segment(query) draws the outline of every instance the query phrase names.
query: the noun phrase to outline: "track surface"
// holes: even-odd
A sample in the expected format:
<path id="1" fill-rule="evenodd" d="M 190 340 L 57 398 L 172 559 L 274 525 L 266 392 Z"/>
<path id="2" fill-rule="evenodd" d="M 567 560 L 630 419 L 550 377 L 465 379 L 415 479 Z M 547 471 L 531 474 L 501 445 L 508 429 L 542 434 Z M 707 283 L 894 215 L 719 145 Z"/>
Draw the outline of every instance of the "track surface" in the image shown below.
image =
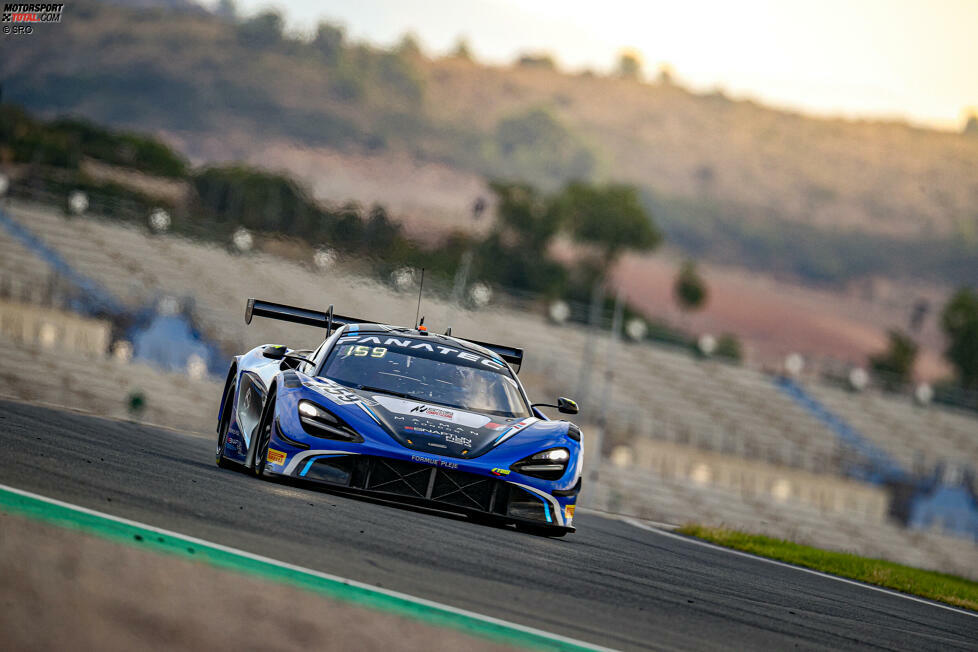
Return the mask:
<path id="1" fill-rule="evenodd" d="M 581 514 L 575 521 L 579 532 L 562 539 L 548 539 L 350 497 L 257 480 L 213 465 L 214 440 L 135 424 L 105 420 L 43 407 L 0 401 L 0 482 L 59 499 L 323 571 L 611 647 L 669 649 L 976 649 L 978 618 L 670 538 L 614 520 Z"/>

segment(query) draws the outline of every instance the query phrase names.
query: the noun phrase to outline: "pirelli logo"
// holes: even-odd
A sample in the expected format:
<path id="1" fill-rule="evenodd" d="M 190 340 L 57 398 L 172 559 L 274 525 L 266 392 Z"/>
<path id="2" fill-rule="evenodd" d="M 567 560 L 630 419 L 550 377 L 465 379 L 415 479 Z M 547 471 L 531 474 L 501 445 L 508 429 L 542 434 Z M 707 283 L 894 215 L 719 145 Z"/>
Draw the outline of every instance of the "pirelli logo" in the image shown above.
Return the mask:
<path id="1" fill-rule="evenodd" d="M 284 452 L 273 449 L 270 448 L 267 453 L 267 462 L 277 465 L 283 465 L 288 455 Z"/>

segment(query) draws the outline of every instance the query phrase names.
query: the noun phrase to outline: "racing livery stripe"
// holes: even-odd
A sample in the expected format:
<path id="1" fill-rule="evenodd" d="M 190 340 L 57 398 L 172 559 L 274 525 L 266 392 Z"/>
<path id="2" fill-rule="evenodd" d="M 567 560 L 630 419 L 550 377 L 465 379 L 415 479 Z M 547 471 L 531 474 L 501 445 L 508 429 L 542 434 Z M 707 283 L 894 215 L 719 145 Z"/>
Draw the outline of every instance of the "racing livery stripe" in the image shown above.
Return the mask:
<path id="1" fill-rule="evenodd" d="M 74 529 L 114 541 L 162 553 L 175 555 L 222 568 L 253 575 L 269 580 L 287 583 L 334 599 L 415 619 L 432 625 L 445 627 L 505 644 L 544 650 L 609 650 L 602 647 L 567 637 L 429 600 L 284 562 L 253 553 L 83 507 L 0 484 L 0 510 Z"/>
<path id="2" fill-rule="evenodd" d="M 511 426 L 500 434 L 493 443 L 493 446 L 499 445 L 513 436 L 518 432 L 540 420 L 535 417 L 529 417 Z"/>
<path id="3" fill-rule="evenodd" d="M 328 454 L 326 455 L 317 455 L 309 458 L 303 468 L 299 475 L 302 477 L 305 477 L 315 460 L 322 458 L 324 459 L 329 458 L 335 457 L 339 457 L 341 455 L 333 454 Z"/>
<path id="4" fill-rule="evenodd" d="M 375 413 L 368 406 L 361 402 L 357 404 L 361 409 L 367 413 L 377 424 L 383 426 L 383 425 Z"/>
<path id="5" fill-rule="evenodd" d="M 301 461 L 313 456 L 328 455 L 359 455 L 359 453 L 337 450 L 305 450 L 293 456 L 293 457 L 282 473 L 286 475 L 291 475 L 295 470 Z"/>

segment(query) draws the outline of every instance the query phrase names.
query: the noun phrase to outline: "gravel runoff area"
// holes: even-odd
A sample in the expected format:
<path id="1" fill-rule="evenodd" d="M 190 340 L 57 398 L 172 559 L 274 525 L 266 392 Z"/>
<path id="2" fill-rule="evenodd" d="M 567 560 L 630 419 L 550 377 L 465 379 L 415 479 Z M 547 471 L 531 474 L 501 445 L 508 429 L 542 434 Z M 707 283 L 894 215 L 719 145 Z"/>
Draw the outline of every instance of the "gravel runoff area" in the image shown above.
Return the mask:
<path id="1" fill-rule="evenodd" d="M 465 650 L 469 652 L 512 649 L 447 629 L 439 628 L 390 614 L 334 601 L 285 584 L 271 582 L 184 559 L 143 550 L 63 528 L 0 512 L 0 650 L 236 650 L 308 650 L 312 649 L 373 650 Z"/>

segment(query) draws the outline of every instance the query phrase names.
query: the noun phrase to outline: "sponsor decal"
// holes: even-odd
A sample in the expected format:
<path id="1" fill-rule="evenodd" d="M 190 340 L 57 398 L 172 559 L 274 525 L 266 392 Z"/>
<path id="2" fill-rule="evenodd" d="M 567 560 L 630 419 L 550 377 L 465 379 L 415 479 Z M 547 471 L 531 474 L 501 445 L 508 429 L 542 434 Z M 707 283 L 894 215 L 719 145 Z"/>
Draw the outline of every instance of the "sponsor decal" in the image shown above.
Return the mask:
<path id="1" fill-rule="evenodd" d="M 404 429 L 417 433 L 420 433 L 435 436 L 444 436 L 450 433 L 448 433 L 428 428 L 413 426 L 405 426 Z"/>
<path id="2" fill-rule="evenodd" d="M 475 429 L 484 427 L 491 419 L 486 416 L 469 412 L 439 408 L 434 408 L 428 404 L 385 395 L 380 394 L 372 396 L 382 407 L 392 413 L 402 415 L 410 415 L 412 422 L 418 425 L 430 426 L 432 421 L 437 421 L 462 427 Z M 425 407 L 425 412 L 413 410 L 419 407 Z"/>
<path id="3" fill-rule="evenodd" d="M 512 472 L 508 469 L 496 468 L 492 468 L 491 471 L 492 474 L 498 476 L 503 476 L 508 475 Z"/>
<path id="4" fill-rule="evenodd" d="M 472 447 L 472 438 L 461 436 L 454 433 L 436 428 L 429 428 L 413 426 L 404 426 L 404 430 L 411 431 L 411 432 L 444 437 L 447 442 L 468 447 Z M 442 446 L 439 444 L 429 444 L 436 446 Z"/>
<path id="5" fill-rule="evenodd" d="M 565 519 L 568 524 L 570 524 L 574 516 L 575 509 L 576 505 L 566 505 L 565 508 Z"/>
<path id="6" fill-rule="evenodd" d="M 384 347 L 369 347 L 360 345 L 348 347 L 340 358 L 343 358 L 351 356 L 358 357 L 362 357 L 383 358 L 386 354 L 388 349 Z"/>
<path id="7" fill-rule="evenodd" d="M 458 465 L 457 463 L 419 455 L 412 455 L 411 460 L 415 462 L 428 464 L 444 468 L 453 469 L 458 469 Z"/>
<path id="8" fill-rule="evenodd" d="M 284 452 L 269 448 L 267 455 L 267 461 L 271 463 L 276 465 L 280 465 L 284 464 L 287 457 L 287 454 Z"/>
<path id="9" fill-rule="evenodd" d="M 423 351 L 478 364 L 493 369 L 502 371 L 506 369 L 505 365 L 493 359 L 468 351 L 427 342 L 422 342 L 412 339 L 403 339 L 391 337 L 348 335 L 340 338 L 338 344 L 355 344 L 362 350 L 369 351 L 362 356 L 383 357 L 389 348 L 401 349 L 407 352 L 414 351 Z M 370 352 L 383 347 L 385 353 L 377 355 Z M 372 349 L 365 346 L 369 344 L 374 345 Z"/>
<path id="10" fill-rule="evenodd" d="M 472 447 L 472 439 L 464 437 L 453 434 L 449 434 L 445 436 L 446 441 L 456 444 L 468 447 Z"/>
<path id="11" fill-rule="evenodd" d="M 424 405 L 417 405 L 409 411 L 412 413 L 419 413 L 425 416 L 436 417 L 441 417 L 450 420 L 455 416 L 453 411 L 441 408 Z"/>
<path id="12" fill-rule="evenodd" d="M 304 380 L 304 385 L 326 396 L 335 402 L 341 404 L 366 403 L 377 405 L 366 400 L 361 396 L 353 392 L 347 388 L 333 381 L 323 378 Z"/>

